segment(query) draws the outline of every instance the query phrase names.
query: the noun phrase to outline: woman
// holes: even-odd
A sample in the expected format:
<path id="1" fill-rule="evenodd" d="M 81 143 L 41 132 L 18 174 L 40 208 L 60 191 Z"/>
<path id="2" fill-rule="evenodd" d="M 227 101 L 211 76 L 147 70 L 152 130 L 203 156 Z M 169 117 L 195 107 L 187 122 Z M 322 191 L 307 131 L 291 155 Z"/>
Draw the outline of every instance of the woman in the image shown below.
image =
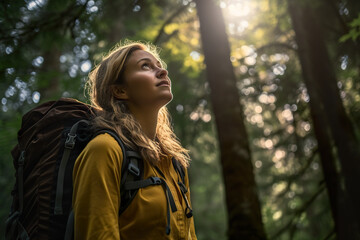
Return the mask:
<path id="1" fill-rule="evenodd" d="M 144 178 L 153 177 L 159 177 L 165 182 L 174 200 L 177 209 L 174 213 L 168 209 L 168 197 L 162 186 L 158 185 L 141 188 L 125 211 L 119 217 L 119 208 L 121 204 L 120 189 L 121 169 L 123 158 L 123 154 L 120 147 L 114 138 L 107 134 L 101 134 L 91 140 L 77 159 L 74 166 L 73 179 L 74 183 L 73 204 L 75 220 L 75 239 L 196 239 L 193 218 L 186 214 L 186 210 L 189 205 L 190 193 L 182 194 L 179 184 L 179 175 L 172 163 L 172 158 L 176 159 L 177 163 L 186 168 L 189 164 L 189 157 L 186 149 L 181 146 L 170 126 L 166 104 L 172 100 L 171 83 L 167 73 L 153 46 L 136 43 L 131 43 L 126 45 L 118 47 L 111 51 L 89 75 L 89 91 L 92 104 L 100 110 L 98 115 L 94 120 L 93 125 L 98 129 L 113 129 L 127 146 L 138 151 L 141 155 L 144 163 Z M 185 185 L 189 187 L 187 172 L 186 176 Z M 170 211 L 170 218 L 166 217 Z"/>

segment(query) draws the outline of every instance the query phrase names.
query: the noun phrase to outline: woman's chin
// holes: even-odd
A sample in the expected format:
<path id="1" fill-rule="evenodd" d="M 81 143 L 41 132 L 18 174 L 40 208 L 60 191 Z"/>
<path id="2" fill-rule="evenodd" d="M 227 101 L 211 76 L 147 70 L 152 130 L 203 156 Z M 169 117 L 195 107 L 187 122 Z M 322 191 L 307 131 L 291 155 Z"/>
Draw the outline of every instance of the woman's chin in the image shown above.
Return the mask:
<path id="1" fill-rule="evenodd" d="M 142 107 L 159 109 L 164 106 L 165 106 L 172 101 L 173 97 L 172 93 L 170 92 L 168 93 L 164 93 L 160 95 L 159 95 L 155 98 L 153 98 L 143 99 L 142 102 L 137 104 L 138 106 L 142 106 Z"/>
<path id="2" fill-rule="evenodd" d="M 168 103 L 172 101 L 173 97 L 172 93 L 170 91 L 170 93 L 165 95 L 165 93 L 162 99 L 163 105 L 167 105 Z"/>

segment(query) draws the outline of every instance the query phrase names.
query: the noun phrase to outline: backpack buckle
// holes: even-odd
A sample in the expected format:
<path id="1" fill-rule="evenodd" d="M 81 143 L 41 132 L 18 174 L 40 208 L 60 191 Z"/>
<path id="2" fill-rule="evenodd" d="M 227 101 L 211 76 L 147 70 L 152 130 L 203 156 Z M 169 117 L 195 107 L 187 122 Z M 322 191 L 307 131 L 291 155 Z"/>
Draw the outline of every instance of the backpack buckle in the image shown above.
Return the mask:
<path id="1" fill-rule="evenodd" d="M 138 177 L 140 176 L 140 171 L 138 167 L 132 163 L 130 162 L 128 166 L 128 171 L 134 175 Z"/>
<path id="2" fill-rule="evenodd" d="M 154 185 L 158 185 L 162 184 L 162 180 L 158 177 L 150 177 L 150 178 L 154 184 Z"/>
<path id="3" fill-rule="evenodd" d="M 75 139 L 77 135 L 75 133 L 74 135 L 70 133 L 69 133 L 65 142 L 65 148 L 72 149 L 74 148 L 75 144 Z"/>
<path id="4" fill-rule="evenodd" d="M 21 151 L 20 158 L 19 156 L 18 162 L 18 166 L 23 166 L 24 165 L 25 157 L 25 151 Z"/>

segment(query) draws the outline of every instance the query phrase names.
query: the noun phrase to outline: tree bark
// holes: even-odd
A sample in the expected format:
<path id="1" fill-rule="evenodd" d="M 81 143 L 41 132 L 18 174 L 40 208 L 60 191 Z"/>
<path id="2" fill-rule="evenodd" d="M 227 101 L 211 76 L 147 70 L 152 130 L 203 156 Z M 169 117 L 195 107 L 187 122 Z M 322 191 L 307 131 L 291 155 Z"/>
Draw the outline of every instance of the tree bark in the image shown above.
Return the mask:
<path id="1" fill-rule="evenodd" d="M 327 186 L 337 234 L 339 239 L 357 239 L 360 237 L 359 232 L 359 222 L 356 217 L 360 214 L 359 208 L 360 196 L 360 189 L 357 185 L 360 173 L 360 161 L 359 144 L 356 138 L 352 124 L 345 111 L 337 86 L 337 80 L 326 47 L 323 34 L 312 9 L 303 2 L 289 0 L 289 11 L 296 35 L 296 39 L 299 49 L 299 56 L 305 82 L 310 98 L 310 102 L 311 114 L 313 119 L 315 132 L 318 142 L 324 175 Z M 345 190 L 341 185 L 342 179 L 337 172 L 331 141 L 333 141 L 340 161 L 342 176 L 345 182 Z"/>
<path id="2" fill-rule="evenodd" d="M 104 29 L 100 29 L 102 35 L 107 37 L 104 38 L 110 46 L 114 44 L 114 43 L 118 43 L 125 36 L 124 33 L 124 16 L 126 16 L 126 10 L 128 11 L 132 11 L 129 7 L 130 2 L 126 4 L 126 1 L 110 0 L 105 0 L 103 4 L 104 11 L 103 9 L 104 13 L 102 17 L 102 22 L 106 23 L 107 25 L 105 32 Z"/>
<path id="3" fill-rule="evenodd" d="M 243 110 L 240 102 L 240 98 L 236 84 L 236 79 L 230 59 L 230 49 L 229 44 L 225 30 L 224 20 L 220 8 L 215 4 L 213 0 L 196 0 L 197 11 L 200 23 L 200 29 L 203 49 L 205 57 L 206 69 L 207 76 L 211 92 L 210 95 L 214 112 L 216 123 L 221 155 L 221 161 L 225 187 L 225 192 L 228 217 L 228 239 L 266 239 L 265 233 L 262 221 L 260 207 L 260 203 L 258 198 L 247 133 L 244 125 Z"/>
<path id="4" fill-rule="evenodd" d="M 43 55 L 44 59 L 44 63 L 41 67 L 41 74 L 44 76 L 40 78 L 40 83 L 39 90 L 41 97 L 41 99 L 46 100 L 55 99 L 59 97 L 60 89 L 60 63 L 59 59 L 61 54 L 60 50 L 54 44 L 54 48 L 50 50 L 46 50 Z"/>

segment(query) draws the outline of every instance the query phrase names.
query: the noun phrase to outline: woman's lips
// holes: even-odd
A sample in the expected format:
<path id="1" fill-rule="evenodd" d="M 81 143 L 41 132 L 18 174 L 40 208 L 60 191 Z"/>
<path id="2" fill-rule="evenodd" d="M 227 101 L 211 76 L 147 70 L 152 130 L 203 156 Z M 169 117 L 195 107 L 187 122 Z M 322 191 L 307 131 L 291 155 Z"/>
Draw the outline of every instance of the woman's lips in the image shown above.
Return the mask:
<path id="1" fill-rule="evenodd" d="M 170 86 L 170 83 L 168 81 L 164 80 L 162 81 L 155 86 Z"/>

